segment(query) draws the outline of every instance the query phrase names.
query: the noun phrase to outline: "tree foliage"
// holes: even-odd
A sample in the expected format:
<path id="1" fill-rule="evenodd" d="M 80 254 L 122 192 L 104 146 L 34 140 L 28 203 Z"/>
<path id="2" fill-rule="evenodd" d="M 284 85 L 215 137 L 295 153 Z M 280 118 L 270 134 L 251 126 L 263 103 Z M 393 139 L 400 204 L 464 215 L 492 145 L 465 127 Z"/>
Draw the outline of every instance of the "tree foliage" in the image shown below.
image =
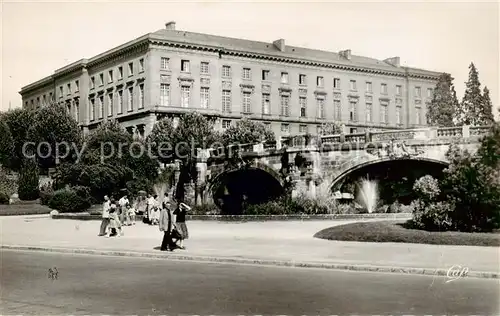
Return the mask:
<path id="1" fill-rule="evenodd" d="M 6 122 L 1 112 L 0 115 L 0 165 L 8 165 L 14 154 L 14 140 L 10 131 L 9 127 Z"/>
<path id="2" fill-rule="evenodd" d="M 6 167 L 15 171 L 20 171 L 24 158 L 23 149 L 23 145 L 29 141 L 28 132 L 29 128 L 33 125 L 35 112 L 29 109 L 14 109 L 4 113 L 2 118 L 9 128 L 13 141 L 13 152 L 11 157 L 4 162 Z"/>
<path id="3" fill-rule="evenodd" d="M 51 146 L 39 146 L 39 154 L 37 157 L 39 164 L 42 168 L 54 168 L 59 162 L 66 161 L 75 161 L 76 157 L 76 151 L 81 145 L 83 135 L 75 119 L 70 116 L 64 106 L 57 104 L 51 104 L 36 111 L 34 118 L 33 123 L 28 132 L 28 139 L 33 142 L 37 146 L 42 143 L 46 143 Z M 59 146 L 56 144 L 62 144 Z"/>
<path id="4" fill-rule="evenodd" d="M 459 107 L 459 104 L 453 84 L 451 74 L 443 73 L 439 78 L 435 88 L 433 98 L 429 106 L 428 105 L 427 118 L 428 124 L 442 127 L 453 126 L 453 121 L 455 114 Z"/>
<path id="5" fill-rule="evenodd" d="M 22 166 L 20 171 L 19 180 L 18 194 L 20 200 L 25 200 L 30 201 L 35 200 L 39 198 L 39 168 L 35 159 L 23 159 Z"/>
<path id="6" fill-rule="evenodd" d="M 490 97 L 489 93 L 489 89 L 485 86 L 483 90 L 482 100 L 479 113 L 480 115 L 480 122 L 484 125 L 489 125 L 493 123 L 494 122 L 493 107 Z"/>
<path id="7" fill-rule="evenodd" d="M 275 142 L 275 135 L 273 131 L 265 126 L 263 123 L 254 121 L 247 119 L 242 119 L 224 131 L 222 135 L 222 143 L 226 146 L 233 144 L 249 144 L 263 142 Z"/>
<path id="8" fill-rule="evenodd" d="M 469 77 L 466 83 L 466 89 L 461 103 L 457 115 L 457 120 L 460 125 L 473 125 L 478 126 L 486 124 L 483 120 L 482 110 L 483 98 L 480 87 L 480 82 L 478 76 L 478 72 L 474 64 L 472 62 L 469 67 Z"/>

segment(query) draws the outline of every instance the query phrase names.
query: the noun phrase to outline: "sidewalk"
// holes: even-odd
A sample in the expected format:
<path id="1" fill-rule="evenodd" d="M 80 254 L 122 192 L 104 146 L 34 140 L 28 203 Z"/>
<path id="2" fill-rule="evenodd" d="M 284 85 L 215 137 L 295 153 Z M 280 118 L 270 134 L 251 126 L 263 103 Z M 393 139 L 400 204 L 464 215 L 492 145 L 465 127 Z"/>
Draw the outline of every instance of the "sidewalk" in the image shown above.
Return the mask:
<path id="1" fill-rule="evenodd" d="M 447 275 L 447 270 L 456 265 L 469 268 L 469 276 L 499 278 L 499 248 L 493 247 L 451 246 L 393 243 L 367 243 L 320 240 L 312 237 L 319 230 L 336 225 L 346 224 L 355 221 L 305 221 L 237 222 L 189 221 L 190 239 L 185 242 L 187 250 L 180 250 L 173 253 L 165 253 L 157 250 L 162 238 L 157 226 L 150 226 L 139 222 L 134 226 L 124 228 L 125 235 L 117 238 L 97 237 L 100 221 L 53 220 L 47 216 L 32 216 L 0 217 L 0 242 L 3 248 L 12 248 L 17 249 L 29 247 L 38 250 L 44 250 L 151 257 L 166 257 L 175 259 L 251 263 L 373 271 Z"/>

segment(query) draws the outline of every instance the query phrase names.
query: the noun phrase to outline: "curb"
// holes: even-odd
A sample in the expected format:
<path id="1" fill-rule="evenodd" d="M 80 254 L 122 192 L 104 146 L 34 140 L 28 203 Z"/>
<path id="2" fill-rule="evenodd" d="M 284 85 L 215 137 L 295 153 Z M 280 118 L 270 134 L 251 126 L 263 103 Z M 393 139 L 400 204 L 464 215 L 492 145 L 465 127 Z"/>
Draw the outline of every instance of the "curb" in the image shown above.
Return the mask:
<path id="1" fill-rule="evenodd" d="M 260 221 L 288 221 L 301 220 L 299 221 L 308 220 L 344 220 L 367 219 L 405 220 L 410 219 L 412 215 L 409 213 L 393 213 L 389 214 L 383 213 L 378 214 L 335 214 L 313 215 L 303 215 L 299 214 L 289 215 L 187 215 L 186 220 L 211 221 L 233 221 L 237 222 Z M 89 220 L 101 220 L 101 215 L 95 214 L 87 214 L 59 214 L 51 216 L 54 219 Z M 142 221 L 142 215 L 136 215 L 136 221 Z"/>
<path id="2" fill-rule="evenodd" d="M 249 264 L 269 266 L 312 268 L 368 272 L 391 273 L 418 275 L 428 275 L 447 276 L 451 279 L 455 277 L 448 276 L 451 270 L 441 269 L 419 268 L 403 267 L 375 266 L 346 264 L 303 262 L 297 261 L 276 260 L 254 259 L 250 259 L 226 257 L 217 257 L 182 255 L 158 253 L 146 253 L 125 251 L 103 250 L 84 249 L 54 248 L 29 246 L 1 245 L 1 249 L 14 250 L 35 251 L 59 253 L 84 254 L 92 255 L 113 256 L 144 258 L 153 258 L 183 261 L 206 262 L 242 264 Z M 500 279 L 500 274 L 495 272 L 467 271 L 466 277 L 492 279 Z"/>

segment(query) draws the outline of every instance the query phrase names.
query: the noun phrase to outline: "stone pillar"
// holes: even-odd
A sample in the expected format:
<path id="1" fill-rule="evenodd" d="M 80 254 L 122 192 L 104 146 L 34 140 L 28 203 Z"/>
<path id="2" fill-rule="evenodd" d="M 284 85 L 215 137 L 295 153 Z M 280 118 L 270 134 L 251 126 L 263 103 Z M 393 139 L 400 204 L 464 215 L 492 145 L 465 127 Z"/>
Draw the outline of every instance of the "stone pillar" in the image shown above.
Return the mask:
<path id="1" fill-rule="evenodd" d="M 260 144 L 253 145 L 253 151 L 259 153 L 263 152 L 264 151 L 264 147 L 263 143 L 258 143 Z"/>
<path id="2" fill-rule="evenodd" d="M 470 136 L 470 126 L 468 125 L 463 125 L 462 128 L 462 137 L 465 138 L 469 138 Z"/>
<path id="3" fill-rule="evenodd" d="M 281 139 L 276 139 L 276 149 L 279 150 L 280 150 L 282 146 Z"/>
<path id="4" fill-rule="evenodd" d="M 432 127 L 429 129 L 429 133 L 428 138 L 431 139 L 436 139 L 438 135 L 438 127 Z"/>

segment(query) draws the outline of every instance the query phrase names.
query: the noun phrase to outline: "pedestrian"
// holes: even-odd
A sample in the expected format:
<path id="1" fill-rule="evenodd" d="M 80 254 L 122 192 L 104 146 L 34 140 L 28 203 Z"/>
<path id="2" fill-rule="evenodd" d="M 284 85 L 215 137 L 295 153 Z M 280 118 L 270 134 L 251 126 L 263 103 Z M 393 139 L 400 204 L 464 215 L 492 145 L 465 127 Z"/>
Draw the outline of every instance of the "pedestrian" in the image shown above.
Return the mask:
<path id="1" fill-rule="evenodd" d="M 110 216 L 109 212 L 110 206 L 110 201 L 108 195 L 104 196 L 103 210 L 102 213 L 102 220 L 100 228 L 100 231 L 98 236 L 105 236 L 106 234 L 107 228 L 110 223 Z"/>
<path id="2" fill-rule="evenodd" d="M 129 226 L 134 225 L 135 225 L 137 209 L 137 202 L 135 202 L 135 206 L 131 206 L 130 204 L 127 204 L 127 209 L 129 220 Z"/>
<path id="3" fill-rule="evenodd" d="M 126 194 L 118 201 L 119 207 L 120 222 L 125 225 L 129 225 L 130 223 L 129 215 L 128 214 L 126 205 L 129 204 L 129 201 Z"/>
<path id="4" fill-rule="evenodd" d="M 111 233 L 110 231 L 109 237 L 113 237 L 123 235 L 122 225 L 119 218 L 118 213 L 118 207 L 115 201 L 111 199 L 110 216 L 110 227 Z"/>
<path id="5" fill-rule="evenodd" d="M 186 214 L 191 208 L 186 204 L 182 202 L 180 202 L 174 213 L 176 216 L 175 223 L 176 221 L 176 226 L 180 234 L 179 243 L 179 248 L 184 249 L 186 248 L 183 245 L 184 240 L 189 238 L 189 234 L 188 229 L 186 223 Z"/>
<path id="6" fill-rule="evenodd" d="M 154 206 L 155 204 L 155 200 L 154 198 L 150 193 L 146 202 L 147 205 L 146 210 L 145 218 L 143 221 L 144 223 L 152 225 L 151 224 L 151 214 L 153 211 Z"/>
<path id="7" fill-rule="evenodd" d="M 172 251 L 178 247 L 174 242 L 172 238 L 172 232 L 173 226 L 171 210 L 171 204 L 167 200 L 163 206 L 160 215 L 159 226 L 159 230 L 163 232 L 164 234 L 162 242 L 160 249 L 162 251 Z"/>

